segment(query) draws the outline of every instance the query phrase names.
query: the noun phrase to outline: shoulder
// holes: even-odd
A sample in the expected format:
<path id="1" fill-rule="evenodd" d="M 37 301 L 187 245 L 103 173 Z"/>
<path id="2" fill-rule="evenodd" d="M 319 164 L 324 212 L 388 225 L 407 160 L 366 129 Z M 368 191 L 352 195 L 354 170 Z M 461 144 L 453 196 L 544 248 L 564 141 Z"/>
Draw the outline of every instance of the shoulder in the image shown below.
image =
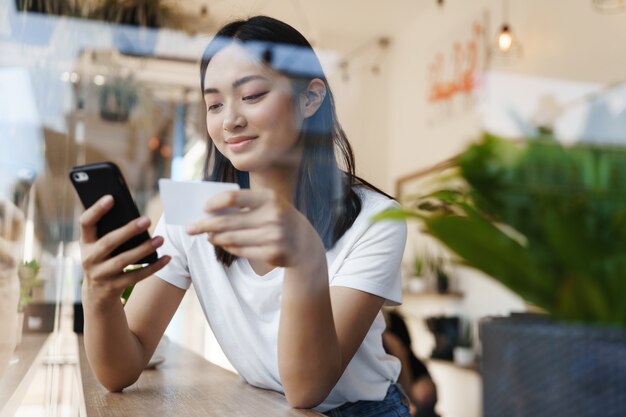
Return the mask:
<path id="1" fill-rule="evenodd" d="M 354 244 L 364 239 L 368 240 L 372 239 L 377 240 L 384 236 L 394 235 L 401 238 L 406 228 L 406 223 L 403 221 L 386 221 L 388 220 L 375 221 L 374 217 L 387 209 L 401 207 L 396 201 L 381 193 L 362 186 L 358 186 L 353 189 L 361 201 L 361 210 L 351 226 L 346 232 L 339 243 L 346 245 Z"/>
<path id="2" fill-rule="evenodd" d="M 390 208 L 396 208 L 400 207 L 397 201 L 383 194 L 363 186 L 358 186 L 353 189 L 361 201 L 361 211 L 358 217 L 369 217 L 371 219 L 372 216 Z"/>

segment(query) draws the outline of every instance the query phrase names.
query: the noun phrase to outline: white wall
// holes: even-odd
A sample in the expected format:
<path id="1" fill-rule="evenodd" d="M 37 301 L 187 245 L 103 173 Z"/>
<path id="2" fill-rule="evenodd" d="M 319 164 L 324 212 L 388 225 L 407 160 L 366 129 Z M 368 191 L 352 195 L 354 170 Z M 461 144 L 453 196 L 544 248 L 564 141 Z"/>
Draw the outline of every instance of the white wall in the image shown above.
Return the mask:
<path id="1" fill-rule="evenodd" d="M 334 68 L 327 69 L 328 78 L 335 97 L 338 117 L 354 150 L 357 175 L 386 191 L 391 193 L 393 189 L 387 180 L 389 176 L 388 165 L 390 161 L 388 144 L 388 123 L 387 116 L 390 67 L 388 59 L 389 53 L 388 49 L 381 49 L 374 40 L 367 48 L 364 53 L 349 61 L 348 79 L 344 79 L 342 72 Z M 373 66 L 376 66 L 378 71 L 374 73 Z"/>

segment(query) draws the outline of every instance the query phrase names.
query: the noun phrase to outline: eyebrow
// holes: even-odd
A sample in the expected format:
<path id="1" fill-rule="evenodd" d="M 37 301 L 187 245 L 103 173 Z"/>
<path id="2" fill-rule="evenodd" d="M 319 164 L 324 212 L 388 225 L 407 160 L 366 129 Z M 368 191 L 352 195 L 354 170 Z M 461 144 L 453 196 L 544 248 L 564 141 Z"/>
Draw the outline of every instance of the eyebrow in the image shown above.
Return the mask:
<path id="1" fill-rule="evenodd" d="M 258 79 L 267 81 L 267 78 L 264 77 L 260 75 L 249 75 L 251 76 L 246 76 L 234 81 L 232 85 L 234 87 L 232 88 L 237 88 L 246 83 Z M 217 93 L 220 91 L 216 88 L 205 88 L 204 91 L 204 95 L 215 93 Z"/>

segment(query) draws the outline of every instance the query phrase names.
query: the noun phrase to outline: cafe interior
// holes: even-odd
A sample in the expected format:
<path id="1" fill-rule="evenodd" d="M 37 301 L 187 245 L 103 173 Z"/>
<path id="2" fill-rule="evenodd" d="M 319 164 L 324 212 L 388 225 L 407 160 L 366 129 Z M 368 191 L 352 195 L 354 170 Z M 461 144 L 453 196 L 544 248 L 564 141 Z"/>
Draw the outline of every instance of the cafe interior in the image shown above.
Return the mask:
<path id="1" fill-rule="evenodd" d="M 431 388 L 431 415 L 413 403 L 411 415 L 451 417 L 508 416 L 626 416 L 626 257 L 626 29 L 626 0 L 391 0 L 386 3 L 354 0 L 3 0 L 0 4 L 0 417 L 61 416 L 276 416 L 323 415 L 315 411 L 291 407 L 283 395 L 251 386 L 239 376 L 211 330 L 192 284 L 147 366 L 138 381 L 120 393 L 108 392 L 93 375 L 85 355 L 81 287 L 85 278 L 81 258 L 79 218 L 85 209 L 68 176 L 72 167 L 108 161 L 119 167 L 139 212 L 152 220 L 151 232 L 164 211 L 158 180 L 202 181 L 207 148 L 206 106 L 198 77 L 203 49 L 225 23 L 261 14 L 279 19 L 299 30 L 314 47 L 333 92 L 338 117 L 354 151 L 357 175 L 396 199 L 402 208 L 376 222 L 406 221 L 408 234 L 400 269 L 403 304 L 382 309 L 385 317 L 401 318 L 407 350 L 423 365 Z"/>

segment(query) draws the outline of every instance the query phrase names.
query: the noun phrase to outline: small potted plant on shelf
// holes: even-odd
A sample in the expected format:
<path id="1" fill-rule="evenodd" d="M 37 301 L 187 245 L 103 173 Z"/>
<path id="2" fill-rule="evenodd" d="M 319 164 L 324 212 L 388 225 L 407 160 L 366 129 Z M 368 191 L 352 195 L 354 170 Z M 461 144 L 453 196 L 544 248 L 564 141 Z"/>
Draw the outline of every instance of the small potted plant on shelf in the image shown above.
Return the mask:
<path id="1" fill-rule="evenodd" d="M 442 258 L 437 258 L 432 264 L 431 266 L 435 282 L 436 291 L 440 294 L 447 294 L 450 290 L 450 281 L 449 274 L 446 270 L 445 263 Z"/>
<path id="2" fill-rule="evenodd" d="M 410 293 L 419 293 L 424 292 L 426 288 L 424 274 L 425 271 L 424 262 L 419 256 L 416 256 L 412 263 L 411 272 L 408 274 L 406 286 L 406 290 Z"/>
<path id="3" fill-rule="evenodd" d="M 18 274 L 20 285 L 20 294 L 18 308 L 17 345 L 21 344 L 21 338 L 24 324 L 24 310 L 33 300 L 33 291 L 37 288 L 43 285 L 44 281 L 38 278 L 40 267 L 39 263 L 35 260 L 30 260 L 32 261 L 25 262 L 18 267 Z"/>
<path id="4" fill-rule="evenodd" d="M 625 416 L 626 409 L 623 395 L 626 379 L 626 280 L 626 148 L 613 145 L 578 144 L 563 146 L 544 132 L 543 136 L 523 141 L 511 141 L 488 134 L 459 155 L 437 191 L 416 197 L 405 209 L 390 210 L 378 218 L 416 218 L 427 232 L 448 247 L 462 263 L 496 279 L 545 313 L 484 320 L 481 324 L 483 392 L 485 417 L 506 415 L 511 417 L 536 416 L 572 415 L 585 416 Z"/>
<path id="5" fill-rule="evenodd" d="M 472 367 L 475 363 L 475 354 L 473 344 L 473 338 L 472 323 L 469 319 L 459 319 L 459 337 L 453 352 L 454 362 L 458 365 L 464 367 Z"/>

